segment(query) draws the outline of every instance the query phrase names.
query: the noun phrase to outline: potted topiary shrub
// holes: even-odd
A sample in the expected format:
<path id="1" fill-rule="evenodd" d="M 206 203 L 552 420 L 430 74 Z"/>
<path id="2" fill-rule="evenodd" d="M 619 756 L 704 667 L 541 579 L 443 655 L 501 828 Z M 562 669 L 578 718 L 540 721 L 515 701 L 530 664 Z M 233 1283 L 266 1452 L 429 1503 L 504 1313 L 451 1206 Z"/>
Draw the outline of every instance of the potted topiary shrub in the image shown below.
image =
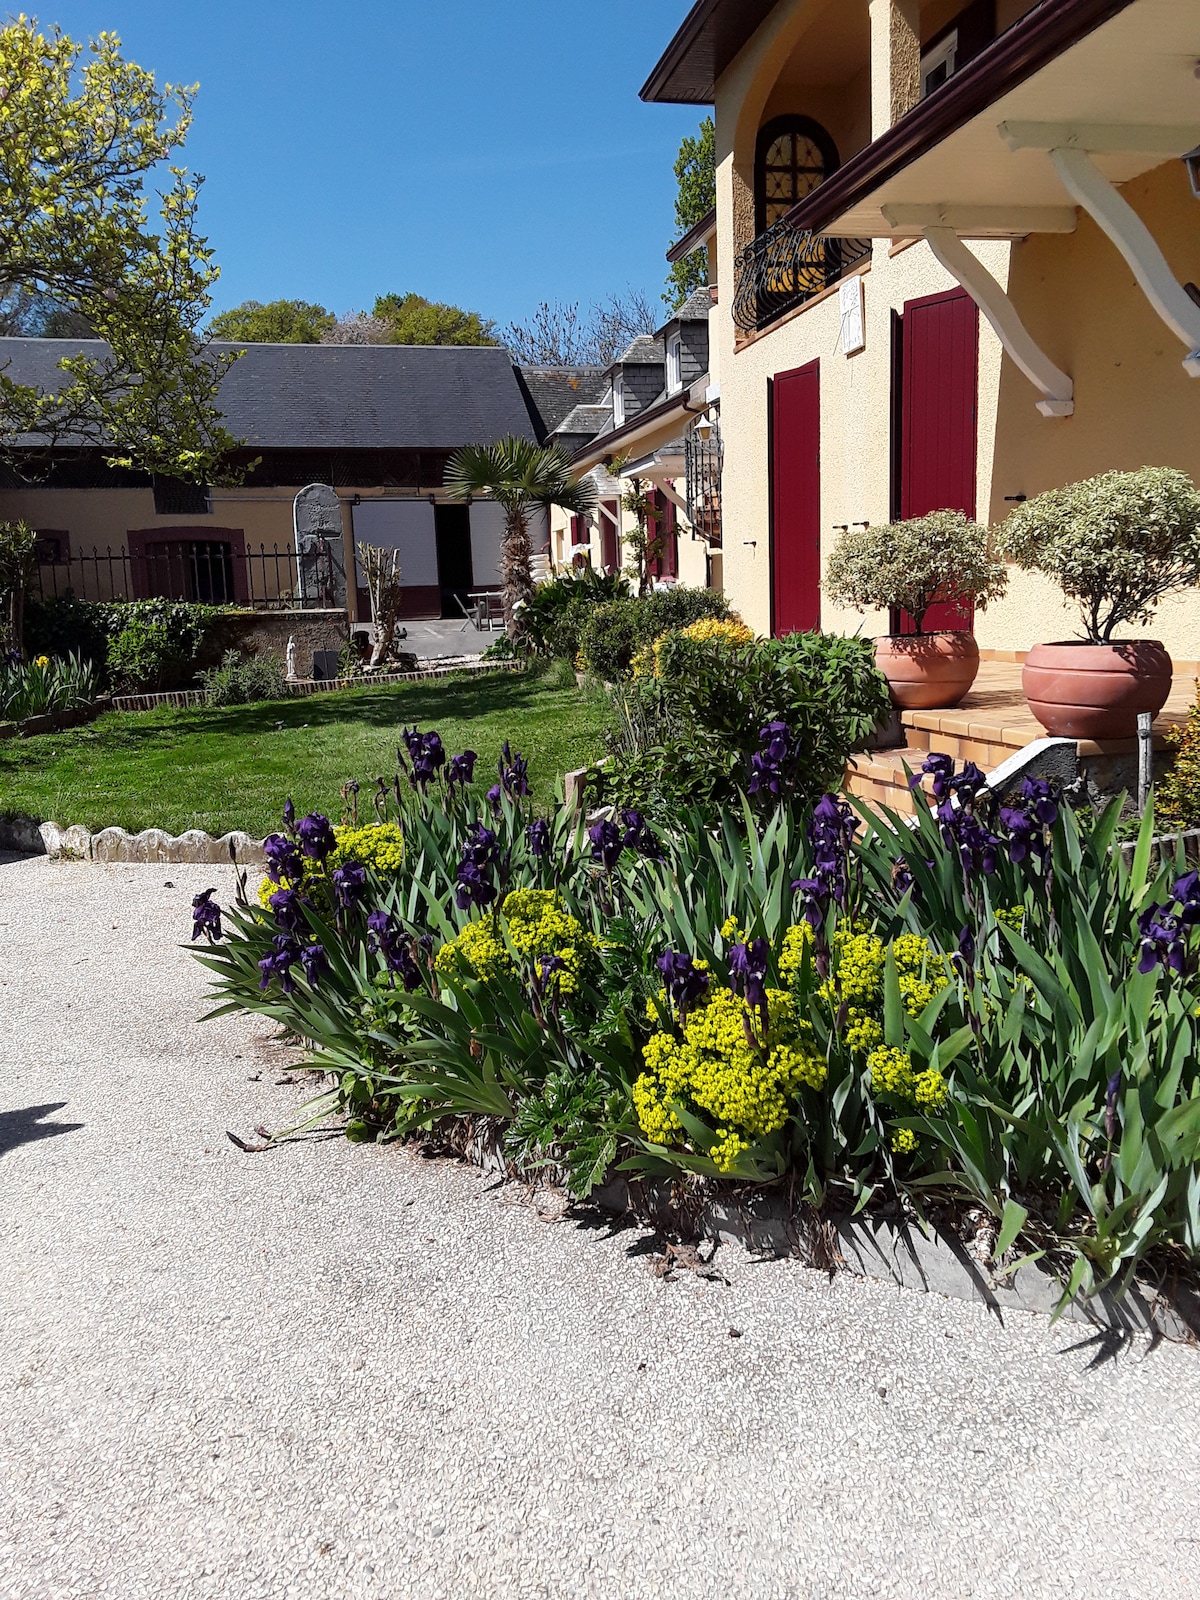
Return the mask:
<path id="1" fill-rule="evenodd" d="M 1077 738 L 1117 738 L 1135 735 L 1138 712 L 1159 713 L 1171 689 L 1172 662 L 1162 643 L 1152 639 L 1113 640 L 1116 628 L 1149 624 L 1159 601 L 1166 595 L 1200 582 L 1200 494 L 1185 472 L 1167 468 L 1144 467 L 1135 471 L 1107 473 L 1041 494 L 1016 509 L 999 528 L 999 549 L 1017 566 L 1052 577 L 1065 594 L 1081 603 L 1084 638 L 1038 645 L 1027 654 L 1022 685 L 1032 713 L 1050 734 Z"/>
<path id="2" fill-rule="evenodd" d="M 980 610 L 1003 593 L 1008 579 L 1004 565 L 992 558 L 988 531 L 959 512 L 944 509 L 894 524 L 851 528 L 844 533 L 826 566 L 826 589 L 834 600 L 860 610 L 877 609 L 908 613 L 914 631 L 883 636 L 875 641 L 876 661 L 898 706 L 905 709 L 953 707 L 966 695 L 979 669 L 979 650 L 972 634 L 965 630 L 926 630 L 927 618 L 934 604 L 971 605 Z"/>

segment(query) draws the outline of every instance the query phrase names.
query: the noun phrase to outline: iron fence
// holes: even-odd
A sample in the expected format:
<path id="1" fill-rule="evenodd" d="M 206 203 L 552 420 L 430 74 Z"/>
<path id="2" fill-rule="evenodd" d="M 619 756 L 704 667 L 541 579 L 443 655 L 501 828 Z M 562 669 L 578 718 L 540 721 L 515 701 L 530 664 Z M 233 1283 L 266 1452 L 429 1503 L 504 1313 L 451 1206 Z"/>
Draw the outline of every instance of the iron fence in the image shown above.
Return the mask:
<path id="1" fill-rule="evenodd" d="M 839 280 L 848 270 L 871 252 L 871 239 L 824 238 L 788 227 L 783 218 L 742 249 L 737 255 L 732 317 L 737 327 L 746 333 L 759 330 Z"/>
<path id="2" fill-rule="evenodd" d="M 68 594 L 86 600 L 158 598 L 214 604 L 236 604 L 259 610 L 287 610 L 302 607 L 337 607 L 333 553 L 324 540 L 300 557 L 291 545 L 239 549 L 227 541 L 185 539 L 176 541 L 157 540 L 134 550 L 102 548 L 44 551 L 32 589 L 44 599 Z"/>

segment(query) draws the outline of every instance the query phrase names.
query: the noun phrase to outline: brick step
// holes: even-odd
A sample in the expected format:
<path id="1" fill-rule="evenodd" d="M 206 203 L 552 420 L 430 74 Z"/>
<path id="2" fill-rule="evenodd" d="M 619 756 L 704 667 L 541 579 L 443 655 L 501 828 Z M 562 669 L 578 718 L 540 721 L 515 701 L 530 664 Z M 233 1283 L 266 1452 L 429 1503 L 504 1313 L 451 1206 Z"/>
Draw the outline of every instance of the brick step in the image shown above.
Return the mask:
<path id="1" fill-rule="evenodd" d="M 844 780 L 844 791 L 872 805 L 885 806 L 906 816 L 914 813 L 914 796 L 909 786 L 903 763 L 908 760 L 911 770 L 919 768 L 921 756 L 918 752 L 914 763 L 913 754 L 903 749 L 871 752 L 852 756 L 847 764 Z"/>

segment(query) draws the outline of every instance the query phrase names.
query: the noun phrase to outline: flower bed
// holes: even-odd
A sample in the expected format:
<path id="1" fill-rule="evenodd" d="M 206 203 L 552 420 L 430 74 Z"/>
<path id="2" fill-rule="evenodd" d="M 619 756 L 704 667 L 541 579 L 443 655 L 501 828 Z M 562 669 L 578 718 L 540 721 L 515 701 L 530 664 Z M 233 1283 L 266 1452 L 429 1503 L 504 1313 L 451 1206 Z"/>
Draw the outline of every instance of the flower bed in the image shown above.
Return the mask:
<path id="1" fill-rule="evenodd" d="M 795 805 L 787 726 L 774 723 L 745 775 L 754 797 L 715 813 L 682 808 L 657 833 L 632 809 L 594 820 L 534 813 L 525 761 L 506 748 L 493 786 L 481 795 L 470 751 L 451 759 L 435 733 L 406 730 L 401 772 L 374 797 L 401 854 L 370 860 L 323 817 L 284 813 L 284 828 L 265 842 L 270 883 L 264 900 L 221 909 L 201 895 L 194 916 L 222 1008 L 263 1011 L 311 1042 L 309 1062 L 334 1082 L 309 1115 L 343 1111 L 351 1138 L 393 1138 L 493 1118 L 508 1158 L 525 1171 L 549 1164 L 583 1197 L 613 1173 L 669 1180 L 699 1200 L 727 1184 L 783 1192 L 820 1215 L 884 1208 L 895 1218 L 975 1209 L 989 1218 L 994 1261 L 1010 1271 L 1036 1259 L 1059 1274 L 1065 1299 L 1127 1285 L 1140 1267 L 1166 1278 L 1190 1275 L 1200 1244 L 1200 996 L 1196 979 L 1200 876 L 1169 863 L 1151 872 L 1152 813 L 1129 861 L 1112 848 L 1119 810 L 1075 816 L 1047 783 L 1027 779 L 1018 803 L 996 808 L 977 769 L 934 756 L 925 763 L 937 804 L 911 827 L 826 795 L 811 812 Z"/>

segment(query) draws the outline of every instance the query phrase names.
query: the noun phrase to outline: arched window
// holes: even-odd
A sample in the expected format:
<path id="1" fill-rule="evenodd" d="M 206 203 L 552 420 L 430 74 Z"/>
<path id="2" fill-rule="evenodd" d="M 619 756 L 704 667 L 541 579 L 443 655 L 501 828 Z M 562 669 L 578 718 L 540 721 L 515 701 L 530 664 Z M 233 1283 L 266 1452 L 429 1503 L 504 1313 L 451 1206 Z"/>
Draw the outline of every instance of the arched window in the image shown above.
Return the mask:
<path id="1" fill-rule="evenodd" d="M 838 167 L 839 159 L 836 145 L 825 129 L 811 118 L 797 115 L 784 115 L 773 119 L 760 129 L 756 143 L 755 186 L 756 233 L 761 234 L 773 225 Z"/>

